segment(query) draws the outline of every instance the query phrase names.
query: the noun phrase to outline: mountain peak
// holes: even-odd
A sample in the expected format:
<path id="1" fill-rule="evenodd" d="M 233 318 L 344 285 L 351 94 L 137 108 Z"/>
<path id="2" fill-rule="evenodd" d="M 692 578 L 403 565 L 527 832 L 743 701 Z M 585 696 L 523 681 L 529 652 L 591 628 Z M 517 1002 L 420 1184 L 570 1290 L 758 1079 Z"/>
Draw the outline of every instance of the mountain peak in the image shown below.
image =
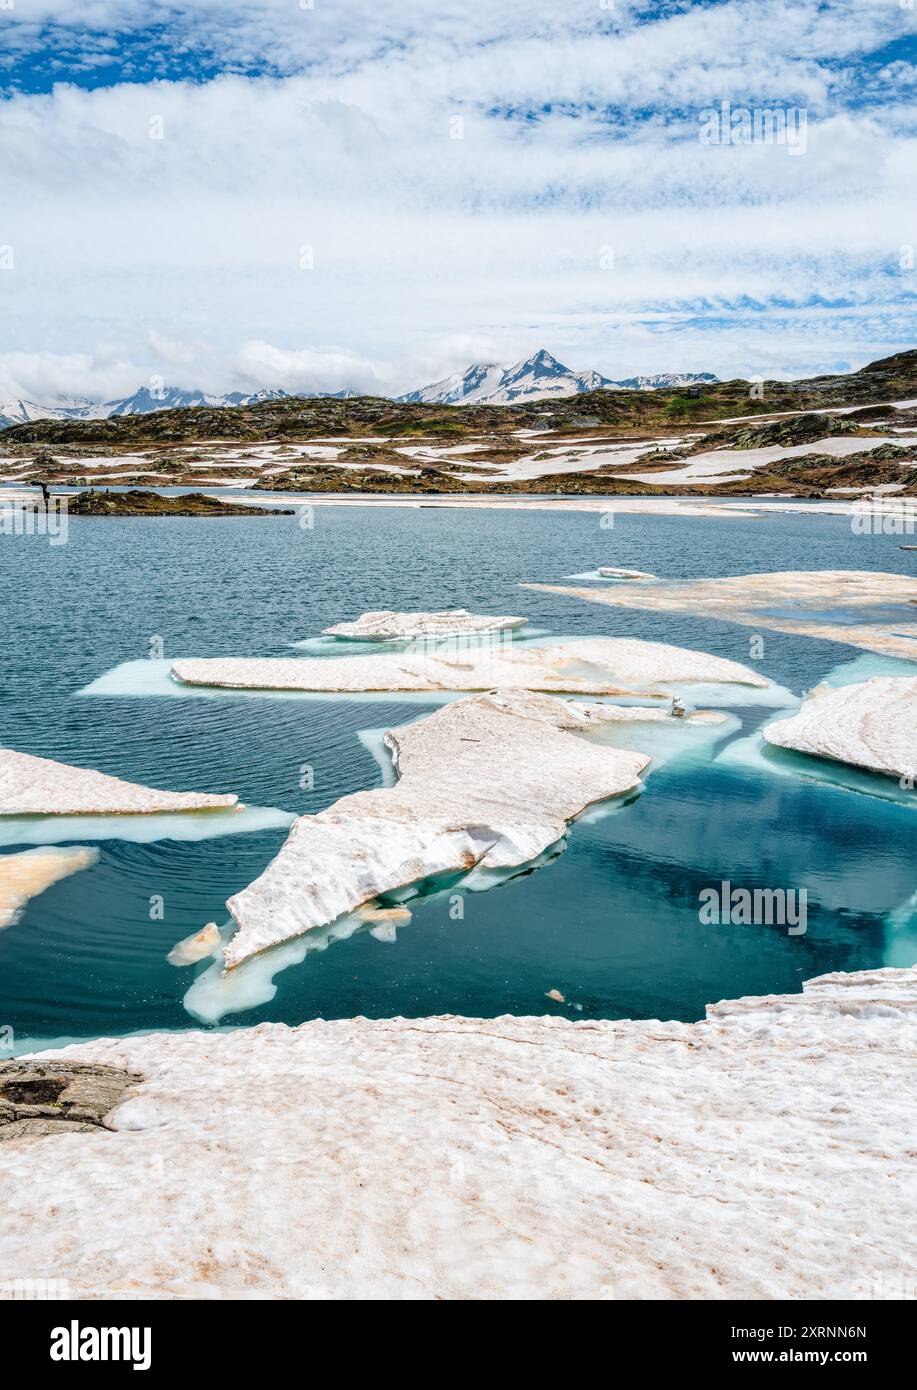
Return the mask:
<path id="1" fill-rule="evenodd" d="M 576 373 L 543 347 L 524 360 L 507 365 L 490 362 L 474 363 L 461 372 L 395 398 L 400 403 L 483 404 L 510 404 L 514 402 L 556 399 L 603 389 L 646 390 L 716 382 L 717 378 L 709 373 L 671 373 L 611 380 L 594 370 Z M 143 414 L 173 408 L 201 407 L 220 408 L 255 405 L 289 396 L 285 389 L 264 387 L 252 392 L 233 391 L 223 395 L 212 395 L 200 390 L 161 384 L 153 378 L 129 396 L 101 403 L 82 399 L 60 400 L 50 406 L 29 400 L 14 400 L 0 404 L 0 428 L 41 419 L 92 419 Z M 350 390 L 320 394 L 344 398 L 355 394 Z"/>
<path id="2" fill-rule="evenodd" d="M 555 399 L 602 389 L 644 390 L 713 382 L 718 379 L 709 373 L 673 373 L 634 377 L 624 380 L 612 380 L 593 370 L 576 373 L 544 348 L 540 348 L 526 359 L 501 368 L 492 364 L 473 364 L 464 371 L 397 398 L 401 402 L 505 404 L 522 401 Z"/>

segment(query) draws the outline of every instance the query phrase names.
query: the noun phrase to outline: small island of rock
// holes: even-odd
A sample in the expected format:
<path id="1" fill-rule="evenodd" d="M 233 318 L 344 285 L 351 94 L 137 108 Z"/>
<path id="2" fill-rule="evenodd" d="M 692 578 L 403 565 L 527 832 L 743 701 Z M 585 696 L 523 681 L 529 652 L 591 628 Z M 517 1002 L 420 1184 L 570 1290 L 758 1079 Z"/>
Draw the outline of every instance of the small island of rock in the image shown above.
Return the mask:
<path id="1" fill-rule="evenodd" d="M 179 496 L 168 496 L 148 490 L 132 489 L 122 492 L 90 489 L 73 496 L 67 496 L 67 513 L 69 517 L 139 517 L 156 516 L 179 517 L 222 517 L 289 516 L 294 514 L 294 510 L 226 502 L 214 496 L 198 492 L 189 493 Z"/>

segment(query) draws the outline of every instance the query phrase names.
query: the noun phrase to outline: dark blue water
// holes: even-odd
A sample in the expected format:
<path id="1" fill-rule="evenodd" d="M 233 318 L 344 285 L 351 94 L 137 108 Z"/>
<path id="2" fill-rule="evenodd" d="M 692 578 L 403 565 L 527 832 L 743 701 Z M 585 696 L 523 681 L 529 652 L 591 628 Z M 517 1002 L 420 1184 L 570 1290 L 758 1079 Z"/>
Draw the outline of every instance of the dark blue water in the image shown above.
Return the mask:
<path id="1" fill-rule="evenodd" d="M 917 557 L 899 551 L 894 538 L 854 536 L 842 519 L 792 517 L 715 520 L 617 516 L 613 531 L 600 529 L 597 514 L 321 507 L 310 531 L 293 519 L 70 520 L 68 545 L 53 547 L 42 537 L 0 536 L 3 660 L 0 664 L 0 743 L 170 789 L 234 790 L 248 804 L 316 812 L 348 792 L 380 783 L 379 768 L 357 739 L 359 729 L 401 724 L 424 713 L 416 703 L 232 698 L 86 698 L 75 692 L 120 662 L 148 656 L 151 637 L 162 637 L 166 656 L 293 655 L 289 644 L 367 609 L 464 606 L 475 611 L 523 614 L 557 635 L 633 635 L 693 646 L 748 663 L 750 629 L 726 623 L 602 607 L 518 588 L 519 580 L 554 582 L 604 563 L 686 578 L 796 568 L 856 568 L 914 573 Z M 274 1000 L 224 1021 L 234 1024 L 355 1015 L 558 1013 L 576 1017 L 651 1016 L 697 1018 L 708 1001 L 741 994 L 794 990 L 813 973 L 904 962 L 888 918 L 915 890 L 917 819 L 910 808 L 875 796 L 700 759 L 654 772 L 641 796 L 615 815 L 574 826 L 565 853 L 549 866 L 486 893 L 466 894 L 464 920 L 451 920 L 447 898 L 421 902 L 392 946 L 361 933 L 278 974 Z M 101 842 L 99 863 L 32 900 L 19 923 L 0 933 L 0 1019 L 21 1038 L 75 1036 L 190 1025 L 182 998 L 197 968 L 178 970 L 164 961 L 169 947 L 210 920 L 225 921 L 225 899 L 258 875 L 285 838 L 281 830 L 196 842 Z M 698 892 L 724 878 L 744 886 L 808 888 L 808 931 L 792 938 L 782 927 L 699 924 Z M 858 653 L 837 644 L 767 632 L 761 671 L 799 692 Z M 774 712 L 745 708 L 741 737 Z M 300 790 L 300 766 L 314 766 L 314 789 Z M 164 901 L 164 919 L 150 920 L 150 898 Z M 568 1004 L 547 1001 L 548 989 L 560 989 Z"/>

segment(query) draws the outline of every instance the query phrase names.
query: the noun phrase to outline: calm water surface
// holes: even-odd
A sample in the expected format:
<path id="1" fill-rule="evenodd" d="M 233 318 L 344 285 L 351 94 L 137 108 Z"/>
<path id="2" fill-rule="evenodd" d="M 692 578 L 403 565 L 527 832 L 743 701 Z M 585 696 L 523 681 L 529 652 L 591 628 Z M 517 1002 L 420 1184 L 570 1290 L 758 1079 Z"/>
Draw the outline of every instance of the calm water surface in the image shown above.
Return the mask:
<path id="1" fill-rule="evenodd" d="M 854 536 L 841 518 L 700 519 L 618 516 L 613 531 L 600 529 L 596 514 L 321 507 L 310 531 L 293 519 L 71 520 L 68 545 L 53 547 L 39 537 L 0 537 L 3 657 L 0 667 L 0 743 L 170 789 L 233 790 L 248 804 L 314 813 L 348 792 L 380 784 L 380 770 L 357 733 L 418 718 L 426 706 L 398 701 L 84 697 L 81 688 L 119 663 L 146 657 L 159 637 L 167 656 L 294 655 L 291 644 L 367 609 L 463 606 L 484 613 L 521 613 L 553 635 L 632 635 L 690 645 L 748 663 L 750 629 L 738 625 L 606 608 L 517 587 L 524 580 L 555 582 L 606 563 L 684 578 L 797 568 L 852 568 L 915 573 L 917 556 L 899 551 L 895 538 Z M 813 781 L 713 760 L 709 750 L 667 765 L 651 775 L 641 796 L 615 814 L 575 825 L 564 853 L 550 865 L 489 892 L 465 895 L 463 920 L 452 920 L 447 897 L 421 902 L 393 945 L 360 933 L 278 974 L 274 999 L 224 1020 L 229 1025 L 355 1015 L 558 1013 L 573 1017 L 700 1017 L 708 1001 L 750 993 L 799 990 L 802 980 L 819 972 L 912 962 L 917 819 L 907 805 Z M 256 877 L 286 837 L 277 829 L 195 842 L 101 841 L 99 863 L 32 900 L 20 922 L 0 934 L 0 1024 L 12 1025 L 19 1041 L 190 1026 L 182 1000 L 200 966 L 179 970 L 166 963 L 168 948 L 209 920 L 225 921 L 225 898 Z M 739 885 L 808 889 L 808 931 L 793 938 L 781 927 L 700 925 L 697 894 L 724 879 Z M 799 694 L 857 655 L 850 647 L 767 632 L 761 671 Z M 740 708 L 743 738 L 774 711 Z M 315 768 L 313 789 L 299 787 L 304 762 Z M 163 899 L 163 919 L 149 918 L 154 897 Z M 550 988 L 566 995 L 565 1006 L 545 999 Z"/>

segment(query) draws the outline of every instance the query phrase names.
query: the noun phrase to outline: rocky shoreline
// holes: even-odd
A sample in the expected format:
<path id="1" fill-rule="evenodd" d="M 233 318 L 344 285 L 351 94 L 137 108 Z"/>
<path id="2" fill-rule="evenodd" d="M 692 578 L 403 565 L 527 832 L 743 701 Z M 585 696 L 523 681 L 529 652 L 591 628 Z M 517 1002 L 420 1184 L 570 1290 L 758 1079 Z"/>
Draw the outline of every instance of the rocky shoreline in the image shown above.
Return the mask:
<path id="1" fill-rule="evenodd" d="M 129 490 L 124 492 L 90 489 L 67 498 L 67 517 L 250 517 L 270 515 L 295 515 L 292 509 L 282 510 L 236 504 L 197 491 L 179 496 L 170 496 L 146 490 Z"/>

